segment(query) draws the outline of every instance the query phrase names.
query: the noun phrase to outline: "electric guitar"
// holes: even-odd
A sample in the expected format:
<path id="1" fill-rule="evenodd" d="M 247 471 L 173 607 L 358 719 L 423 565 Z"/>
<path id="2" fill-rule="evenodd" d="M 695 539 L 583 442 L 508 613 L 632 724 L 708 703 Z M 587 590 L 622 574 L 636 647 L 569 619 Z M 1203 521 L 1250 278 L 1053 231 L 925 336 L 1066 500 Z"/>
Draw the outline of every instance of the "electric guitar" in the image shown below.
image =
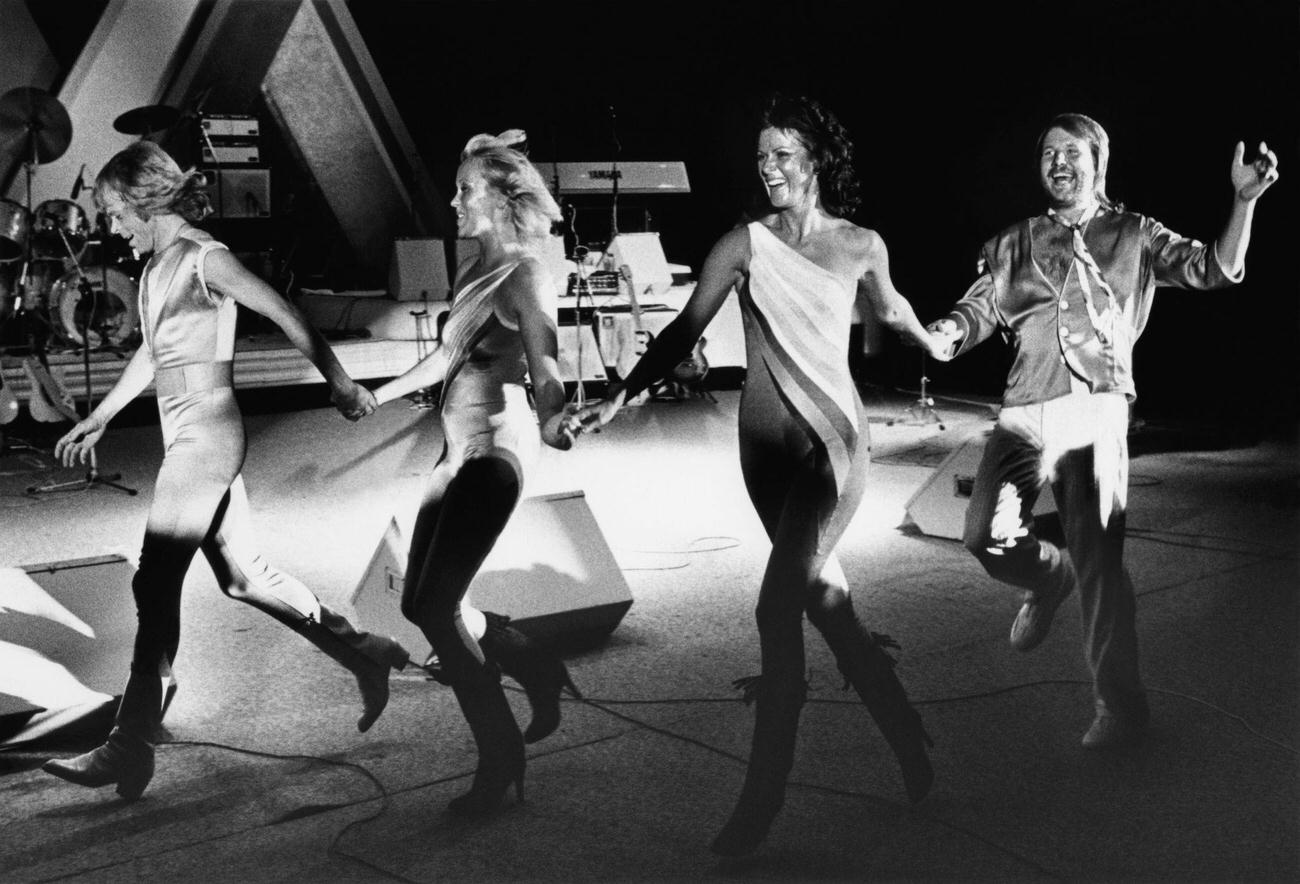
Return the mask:
<path id="1" fill-rule="evenodd" d="M 708 373 L 710 367 L 704 352 L 708 340 L 702 336 L 695 344 L 690 355 L 679 363 L 673 370 L 673 377 L 675 381 L 684 385 L 691 385 L 700 383 Z"/>
<path id="2" fill-rule="evenodd" d="M 620 378 L 625 380 L 653 339 L 653 335 L 644 329 L 635 284 L 630 266 L 622 263 L 618 269 L 619 276 L 628 284 L 630 311 L 632 320 L 629 337 L 627 325 L 620 325 L 616 333 L 616 345 L 617 351 L 615 366 Z M 639 406 L 651 397 L 650 390 L 645 390 L 623 403 L 630 406 Z"/>
<path id="3" fill-rule="evenodd" d="M 33 357 L 28 356 L 23 362 L 23 368 L 29 382 L 28 409 L 34 419 L 39 422 L 50 423 L 69 420 L 75 423 L 81 420 L 75 406 L 75 401 L 59 379 L 53 376 L 43 364 Z"/>

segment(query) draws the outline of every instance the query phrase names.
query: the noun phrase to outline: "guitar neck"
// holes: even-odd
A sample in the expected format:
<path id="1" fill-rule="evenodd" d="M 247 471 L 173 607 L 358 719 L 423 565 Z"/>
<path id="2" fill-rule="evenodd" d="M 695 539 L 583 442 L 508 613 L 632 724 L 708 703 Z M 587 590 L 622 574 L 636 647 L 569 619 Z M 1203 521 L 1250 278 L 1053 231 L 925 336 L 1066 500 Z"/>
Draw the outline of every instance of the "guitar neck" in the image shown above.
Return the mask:
<path id="1" fill-rule="evenodd" d="M 634 279 L 630 269 L 627 265 L 623 265 L 619 268 L 621 276 L 627 281 L 629 293 L 629 300 L 630 308 L 635 330 L 639 332 L 643 331 L 641 319 L 641 312 Z"/>

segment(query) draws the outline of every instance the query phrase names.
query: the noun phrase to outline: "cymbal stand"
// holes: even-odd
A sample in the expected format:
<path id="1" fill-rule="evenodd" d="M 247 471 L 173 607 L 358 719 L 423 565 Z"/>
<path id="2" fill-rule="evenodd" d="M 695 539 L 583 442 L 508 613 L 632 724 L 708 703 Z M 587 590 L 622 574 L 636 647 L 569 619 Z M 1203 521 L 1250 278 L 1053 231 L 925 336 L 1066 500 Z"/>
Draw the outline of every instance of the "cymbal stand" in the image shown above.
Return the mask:
<path id="1" fill-rule="evenodd" d="M 37 347 L 38 337 L 31 327 L 27 307 L 27 282 L 32 256 L 31 241 L 33 234 L 30 225 L 31 218 L 32 186 L 33 169 L 37 162 L 37 151 L 33 144 L 33 158 L 23 162 L 25 181 L 26 200 L 24 206 L 28 223 L 28 229 L 23 241 L 23 251 L 21 267 L 15 285 L 15 297 L 13 319 L 19 323 L 19 333 L 26 339 L 28 346 L 43 362 L 45 358 L 43 347 Z M 23 450 L 40 451 L 29 442 L 0 432 L 0 454 L 12 450 Z M 0 380 L 0 388 L 4 382 Z M 19 444 L 12 444 L 11 440 Z"/>
<path id="2" fill-rule="evenodd" d="M 58 228 L 59 235 L 77 274 L 80 297 L 79 305 L 88 303 L 89 309 L 83 313 L 85 319 L 78 327 L 82 340 L 81 345 L 83 372 L 85 388 L 85 417 L 89 417 L 93 408 L 93 391 L 91 379 L 89 354 L 91 346 L 90 340 L 91 326 L 98 307 L 98 296 L 83 270 L 62 228 Z M 138 494 L 138 490 L 121 484 L 121 474 L 100 475 L 96 451 L 94 447 L 90 448 L 89 467 L 83 479 L 28 487 L 27 494 L 64 491 L 81 490 L 101 485 L 120 490 L 131 496 Z M 101 329 L 101 340 L 107 340 L 107 329 Z"/>
<path id="3" fill-rule="evenodd" d="M 15 315 L 20 321 L 22 334 L 26 337 L 29 348 L 43 362 L 45 361 L 44 338 L 37 335 L 31 324 L 34 319 L 29 319 L 28 290 L 28 280 L 32 262 L 32 239 L 34 235 L 30 222 L 32 218 L 32 181 L 34 168 L 38 163 L 36 149 L 33 144 L 33 157 L 23 163 L 25 179 L 25 208 L 29 222 L 29 228 L 24 243 L 24 251 L 21 269 L 16 286 L 16 302 Z"/>
<path id="4" fill-rule="evenodd" d="M 918 399 L 910 406 L 886 422 L 887 427 L 899 424 L 927 426 L 931 424 L 937 424 L 940 430 L 946 429 L 943 419 L 934 408 L 934 399 L 928 395 L 927 387 L 929 380 L 926 374 L 926 352 L 921 352 L 921 366 L 920 389 Z"/>

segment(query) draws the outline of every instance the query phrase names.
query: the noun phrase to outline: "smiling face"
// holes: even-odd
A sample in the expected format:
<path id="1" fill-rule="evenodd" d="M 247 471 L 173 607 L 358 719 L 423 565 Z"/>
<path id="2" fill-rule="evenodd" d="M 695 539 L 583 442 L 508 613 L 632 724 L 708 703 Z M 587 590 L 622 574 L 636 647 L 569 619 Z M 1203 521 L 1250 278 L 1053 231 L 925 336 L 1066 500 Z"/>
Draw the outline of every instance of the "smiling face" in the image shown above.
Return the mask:
<path id="1" fill-rule="evenodd" d="M 1063 128 L 1053 128 L 1044 136 L 1039 159 L 1041 183 L 1053 208 L 1059 211 L 1087 210 L 1096 202 L 1096 169 L 1091 144 L 1087 139 L 1073 135 Z"/>
<path id="2" fill-rule="evenodd" d="M 775 128 L 765 128 L 760 132 L 756 159 L 759 174 L 772 207 L 779 210 L 811 201 L 815 203 L 819 193 L 816 169 L 809 151 L 795 131 Z"/>
<path id="3" fill-rule="evenodd" d="M 489 185 L 478 163 L 471 159 L 460 166 L 456 178 L 456 193 L 451 202 L 456 214 L 458 236 L 462 238 L 478 237 L 493 230 L 505 201 L 504 196 Z"/>
<path id="4" fill-rule="evenodd" d="M 109 221 L 110 233 L 123 237 L 137 254 L 143 254 L 154 251 L 156 244 L 155 226 L 150 219 L 143 218 L 136 208 L 125 203 L 118 194 L 108 190 L 103 196 L 103 209 Z"/>

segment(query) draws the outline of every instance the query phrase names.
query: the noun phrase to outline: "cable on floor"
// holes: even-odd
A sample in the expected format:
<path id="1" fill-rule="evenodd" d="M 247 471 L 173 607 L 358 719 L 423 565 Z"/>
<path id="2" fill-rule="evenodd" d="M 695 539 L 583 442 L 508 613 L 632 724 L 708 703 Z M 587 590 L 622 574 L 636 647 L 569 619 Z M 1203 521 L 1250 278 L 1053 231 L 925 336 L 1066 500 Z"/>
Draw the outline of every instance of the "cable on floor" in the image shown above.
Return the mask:
<path id="1" fill-rule="evenodd" d="M 668 550 L 664 549 L 626 549 L 621 551 L 632 553 L 662 555 L 687 555 L 728 550 L 740 546 L 740 539 L 728 536 L 702 536 L 691 540 L 684 548 Z M 690 566 L 688 561 L 675 564 L 651 566 L 620 566 L 620 570 L 625 572 L 648 571 L 661 571 L 680 570 Z M 719 541 L 715 545 L 704 547 L 697 546 L 706 541 Z"/>

